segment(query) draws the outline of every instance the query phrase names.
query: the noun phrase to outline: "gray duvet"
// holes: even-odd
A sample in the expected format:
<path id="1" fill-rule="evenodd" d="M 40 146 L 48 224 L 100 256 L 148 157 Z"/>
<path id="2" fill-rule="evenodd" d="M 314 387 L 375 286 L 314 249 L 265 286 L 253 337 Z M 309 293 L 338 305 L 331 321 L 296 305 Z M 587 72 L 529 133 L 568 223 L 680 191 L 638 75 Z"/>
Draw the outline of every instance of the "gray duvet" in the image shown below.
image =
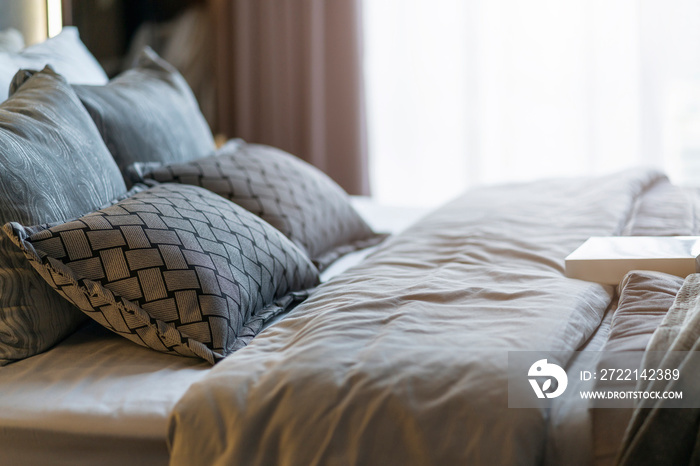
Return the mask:
<path id="1" fill-rule="evenodd" d="M 639 401 L 627 429 L 617 464 L 627 466 L 700 464 L 700 408 L 673 408 L 673 402 L 669 400 Z M 684 376 L 678 381 L 652 380 L 640 380 L 637 388 L 651 390 L 681 390 L 686 400 L 700 400 L 700 387 L 697 383 L 697 371 L 700 365 L 700 273 L 687 276 L 672 306 L 651 338 L 647 350 L 664 355 L 658 364 L 645 364 L 646 367 L 657 369 L 679 369 Z"/>
<path id="2" fill-rule="evenodd" d="M 507 351 L 543 350 L 571 354 L 587 340 L 599 324 L 614 294 L 611 288 L 563 277 L 564 257 L 590 236 L 621 235 L 634 219 L 640 194 L 666 179 L 654 172 L 634 171 L 603 178 L 563 180 L 474 190 L 441 208 L 410 229 L 388 241 L 362 263 L 321 286 L 309 300 L 255 338 L 250 345 L 216 365 L 207 376 L 190 388 L 172 413 L 169 436 L 172 464 L 284 465 L 447 464 L 538 464 L 544 459 L 547 413 L 534 409 L 509 409 L 507 405 Z"/>

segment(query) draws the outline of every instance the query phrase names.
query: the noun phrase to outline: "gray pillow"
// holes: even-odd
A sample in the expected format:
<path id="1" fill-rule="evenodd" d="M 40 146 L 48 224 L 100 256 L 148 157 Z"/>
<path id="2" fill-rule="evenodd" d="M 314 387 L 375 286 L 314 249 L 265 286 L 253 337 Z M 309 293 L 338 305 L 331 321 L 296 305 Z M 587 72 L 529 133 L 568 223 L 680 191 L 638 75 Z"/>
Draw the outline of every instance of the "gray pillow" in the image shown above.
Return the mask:
<path id="1" fill-rule="evenodd" d="M 22 253 L 4 234 L 0 241 L 0 366 L 41 353 L 71 334 L 86 318 L 45 283 L 28 262 Z"/>
<path id="2" fill-rule="evenodd" d="M 15 221 L 32 224 L 61 221 L 83 215 L 107 204 L 125 193 L 126 189 L 120 174 L 91 119 L 72 89 L 63 78 L 48 67 L 32 76 L 10 99 L 0 104 L 0 220 L 4 222 Z M 15 247 L 0 239 L 0 365 L 30 356 L 48 348 L 67 335 L 84 319 L 62 300 L 31 268 Z"/>
<path id="3" fill-rule="evenodd" d="M 104 86 L 74 86 L 76 92 L 92 117 L 113 157 L 122 171 L 135 162 L 183 162 L 210 155 L 216 150 L 211 131 L 201 112 L 193 94 L 183 77 L 170 65 L 157 56 L 149 47 L 141 55 L 136 67 L 125 71 Z"/>
<path id="4" fill-rule="evenodd" d="M 136 164 L 127 171 L 133 182 L 151 179 L 161 182 L 175 182 L 201 186 L 231 200 L 267 221 L 304 250 L 321 271 L 341 255 L 357 249 L 377 244 L 386 235 L 376 234 L 372 230 L 353 208 L 345 191 L 326 175 L 311 165 L 279 149 L 257 144 L 247 144 L 240 140 L 232 140 L 219 149 L 216 155 L 189 162 L 164 165 L 148 164 Z"/>
<path id="5" fill-rule="evenodd" d="M 307 296 L 306 290 L 318 284 L 318 272 L 302 251 L 267 223 L 224 198 L 199 187 L 173 184 L 162 184 L 137 194 L 114 205 L 70 222 L 52 227 L 24 227 L 16 223 L 5 224 L 4 231 L 20 249 L 50 286 L 92 318 L 107 328 L 139 344 L 163 352 L 201 358 L 213 363 L 247 344 L 271 318 L 289 309 Z"/>

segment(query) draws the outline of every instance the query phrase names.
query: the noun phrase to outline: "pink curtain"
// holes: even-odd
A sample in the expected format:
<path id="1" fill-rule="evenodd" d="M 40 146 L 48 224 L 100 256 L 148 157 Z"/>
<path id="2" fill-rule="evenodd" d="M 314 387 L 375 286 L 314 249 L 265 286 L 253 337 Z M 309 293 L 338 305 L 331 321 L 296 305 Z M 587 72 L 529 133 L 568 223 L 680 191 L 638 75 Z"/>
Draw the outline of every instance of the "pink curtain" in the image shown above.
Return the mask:
<path id="1" fill-rule="evenodd" d="M 300 157 L 320 168 L 334 179 L 347 191 L 354 194 L 368 194 L 367 160 L 361 52 L 361 0 L 210 0 L 213 14 L 216 50 L 217 124 L 219 131 L 230 137 L 241 137 L 247 141 L 273 145 Z"/>

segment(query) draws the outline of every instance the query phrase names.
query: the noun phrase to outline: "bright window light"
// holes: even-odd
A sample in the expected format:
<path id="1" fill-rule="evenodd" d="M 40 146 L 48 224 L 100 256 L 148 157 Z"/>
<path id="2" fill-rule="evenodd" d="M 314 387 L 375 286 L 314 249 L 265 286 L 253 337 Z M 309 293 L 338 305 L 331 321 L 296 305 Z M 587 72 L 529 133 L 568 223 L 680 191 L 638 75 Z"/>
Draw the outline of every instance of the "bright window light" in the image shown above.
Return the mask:
<path id="1" fill-rule="evenodd" d="M 62 29 L 63 25 L 62 11 L 61 0 L 46 0 L 47 12 L 47 27 L 48 37 L 53 37 L 60 33 Z"/>
<path id="2" fill-rule="evenodd" d="M 685 173 L 684 183 L 700 183 L 700 1 L 684 0 L 674 2 L 626 0 L 373 0 L 364 2 L 364 39 L 371 183 L 374 197 L 389 204 L 436 205 L 474 185 L 526 181 L 549 177 L 605 174 L 636 165 L 658 166 L 670 173 Z"/>

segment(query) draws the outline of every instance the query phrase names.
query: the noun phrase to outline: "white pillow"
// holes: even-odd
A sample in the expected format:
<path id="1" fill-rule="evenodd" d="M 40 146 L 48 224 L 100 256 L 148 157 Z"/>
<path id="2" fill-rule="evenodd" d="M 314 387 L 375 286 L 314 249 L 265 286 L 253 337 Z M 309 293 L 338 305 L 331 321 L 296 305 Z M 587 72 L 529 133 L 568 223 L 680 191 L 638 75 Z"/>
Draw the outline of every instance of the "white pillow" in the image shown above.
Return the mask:
<path id="1" fill-rule="evenodd" d="M 0 101 L 7 99 L 10 84 L 17 71 L 21 69 L 42 70 L 46 64 L 50 64 L 56 72 L 64 76 L 69 83 L 77 84 L 103 85 L 108 82 L 108 78 L 101 66 L 80 40 L 78 30 L 74 27 L 64 27 L 60 34 L 43 42 L 28 47 L 17 53 L 0 52 Z"/>
<path id="2" fill-rule="evenodd" d="M 0 52 L 7 52 L 16 53 L 20 51 L 24 46 L 24 38 L 21 32 L 13 28 L 9 28 L 4 30 L 0 31 Z"/>

